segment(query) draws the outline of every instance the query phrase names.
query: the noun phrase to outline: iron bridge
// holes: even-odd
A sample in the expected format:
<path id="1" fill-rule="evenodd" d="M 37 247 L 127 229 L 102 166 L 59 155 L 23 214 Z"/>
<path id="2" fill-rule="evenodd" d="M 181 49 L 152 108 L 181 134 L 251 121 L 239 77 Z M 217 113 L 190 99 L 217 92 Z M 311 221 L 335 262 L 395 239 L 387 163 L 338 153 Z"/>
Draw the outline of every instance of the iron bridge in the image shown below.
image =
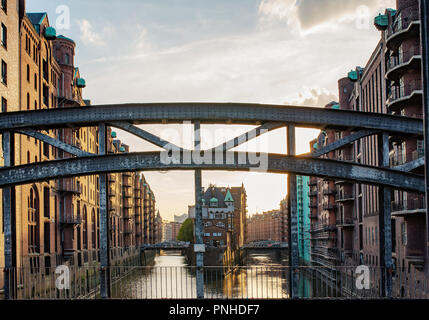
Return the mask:
<path id="1" fill-rule="evenodd" d="M 151 103 L 138 104 L 108 105 L 4 113 L 0 114 L 0 131 L 3 143 L 4 166 L 0 168 L 0 186 L 3 190 L 5 245 L 5 297 L 13 297 L 15 288 L 8 272 L 16 266 L 14 218 L 15 206 L 13 194 L 15 186 L 73 176 L 99 175 L 101 295 L 105 299 L 111 296 L 109 272 L 105 272 L 110 265 L 108 242 L 109 231 L 107 193 L 107 173 L 139 171 L 195 170 L 195 192 L 196 214 L 195 222 L 196 242 L 195 248 L 197 267 L 202 270 L 202 197 L 201 170 L 258 171 L 260 166 L 252 160 L 264 157 L 268 161 L 263 171 L 275 174 L 288 174 L 289 214 L 289 261 L 292 269 L 298 267 L 298 231 L 296 189 L 296 174 L 338 179 L 379 186 L 381 199 L 380 220 L 381 266 L 391 266 L 390 194 L 393 188 L 420 193 L 425 193 L 425 181 L 423 176 L 412 174 L 412 170 L 424 164 L 424 157 L 406 165 L 394 168 L 389 168 L 389 136 L 417 137 L 422 140 L 424 131 L 423 122 L 418 119 L 382 114 L 293 106 L 256 104 L 210 103 Z M 71 154 L 72 158 L 21 165 L 14 165 L 14 138 L 18 135 L 29 136 Z M 380 166 L 368 166 L 357 163 L 330 160 L 321 158 L 325 154 L 367 136 L 377 136 L 381 147 L 379 152 Z M 295 129 L 304 128 L 351 130 L 351 135 L 306 155 L 296 156 Z M 44 131 L 63 128 L 78 128 L 82 127 L 98 127 L 99 153 L 92 154 L 44 134 Z M 115 154 L 107 154 L 107 126 L 123 130 L 164 150 L 163 152 L 146 152 Z M 137 126 L 147 124 L 177 124 L 189 122 L 194 124 L 194 150 L 186 150 L 148 132 Z M 265 154 L 230 151 L 234 148 L 266 133 L 283 127 L 287 128 L 287 155 L 269 153 Z M 205 124 L 234 125 L 251 125 L 257 127 L 210 150 L 201 150 L 201 140 L 200 127 Z M 291 272 L 291 297 L 298 297 L 298 278 Z M 392 288 L 389 274 L 384 274 L 384 283 L 387 296 Z M 197 273 L 197 283 L 204 284 L 202 271 Z M 197 284 L 197 297 L 203 298 L 203 288 Z M 169 162 L 163 161 L 163 157 L 171 157 Z"/>

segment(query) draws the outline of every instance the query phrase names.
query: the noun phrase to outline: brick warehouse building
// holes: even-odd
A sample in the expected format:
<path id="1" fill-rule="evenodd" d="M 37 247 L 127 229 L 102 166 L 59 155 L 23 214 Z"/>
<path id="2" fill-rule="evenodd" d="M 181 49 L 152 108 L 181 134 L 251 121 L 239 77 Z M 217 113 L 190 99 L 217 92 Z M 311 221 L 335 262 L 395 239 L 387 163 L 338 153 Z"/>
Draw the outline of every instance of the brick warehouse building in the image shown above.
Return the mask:
<path id="1" fill-rule="evenodd" d="M 0 48 L 0 57 L 2 64 L 2 83 L 0 83 L 0 97 L 2 101 L 2 112 L 6 112 L 70 107 L 83 108 L 91 103 L 83 98 L 82 91 L 86 84 L 74 62 L 76 45 L 73 40 L 63 36 L 56 36 L 56 30 L 51 27 L 46 13 L 25 13 L 25 1 L 7 0 L 1 2 L 0 15 L 2 30 L 2 44 Z M 47 268 L 63 264 L 75 266 L 98 264 L 99 232 L 98 176 L 70 178 L 15 187 L 16 217 L 16 267 Z M 138 252 L 137 248 L 140 244 L 154 242 L 161 238 L 157 226 L 156 202 L 154 194 L 144 176 L 139 173 L 108 174 L 109 190 L 109 215 L 111 231 L 110 238 L 112 263 L 116 263 L 131 252 Z M 15 134 L 15 165 L 21 165 L 34 162 L 67 158 L 73 156 L 26 135 Z M 91 153 L 98 153 L 98 128 L 69 128 L 40 132 Z M 116 139 L 116 133 L 108 127 L 108 153 L 126 152 L 128 147 Z M 0 229 L 0 267 L 4 265 L 4 232 Z M 3 276 L 0 280 L 0 291 L 3 285 Z M 0 215 L 2 220 L 2 209 Z"/>
<path id="2" fill-rule="evenodd" d="M 227 232 L 231 233 L 232 247 L 243 246 L 246 242 L 247 233 L 246 225 L 247 197 L 244 186 L 228 188 L 211 185 L 203 192 L 202 200 L 203 202 L 203 218 L 204 232 L 203 241 L 207 246 L 222 247 L 226 246 L 227 242 Z M 195 218 L 195 206 L 189 206 L 189 218 Z"/>
<path id="3" fill-rule="evenodd" d="M 364 69 L 359 66 L 344 78 L 339 80 L 339 103 L 328 103 L 327 108 L 336 108 L 366 112 L 385 113 L 422 119 L 423 113 L 422 99 L 423 93 L 422 86 L 420 24 L 419 4 L 417 0 L 397 0 L 397 9 L 387 9 L 384 14 L 375 19 L 375 25 L 381 32 L 381 38 Z M 363 264 L 374 267 L 380 267 L 379 244 L 379 199 L 377 187 L 327 179 L 320 179 L 312 177 L 309 183 L 312 255 L 312 264 L 322 266 L 351 265 Z M 399 191 L 393 191 L 392 196 L 391 212 L 392 236 L 392 253 L 394 265 L 394 274 L 403 273 L 417 277 L 423 276 L 425 240 L 425 220 L 426 206 L 422 195 Z M 370 136 L 357 141 L 326 155 L 327 158 L 349 161 L 378 166 L 378 145 L 377 136 Z M 390 167 L 395 167 L 412 162 L 424 156 L 423 142 L 415 137 L 393 136 L 390 139 Z M 327 130 L 311 143 L 312 151 L 347 136 L 350 132 Z M 416 166 L 411 172 L 424 174 L 424 166 Z"/>
<path id="4" fill-rule="evenodd" d="M 266 240 L 281 242 L 282 238 L 281 219 L 281 214 L 279 210 L 271 210 L 273 211 L 264 212 L 260 214 L 255 214 L 247 218 L 247 243 Z"/>

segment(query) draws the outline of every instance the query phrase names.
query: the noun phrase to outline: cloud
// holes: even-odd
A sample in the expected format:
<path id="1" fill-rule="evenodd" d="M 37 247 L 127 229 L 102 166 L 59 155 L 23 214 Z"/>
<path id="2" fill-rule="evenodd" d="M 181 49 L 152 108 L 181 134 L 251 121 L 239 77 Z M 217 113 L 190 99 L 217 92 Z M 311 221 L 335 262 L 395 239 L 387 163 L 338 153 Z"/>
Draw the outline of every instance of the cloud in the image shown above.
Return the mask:
<path id="1" fill-rule="evenodd" d="M 92 31 L 92 27 L 91 23 L 87 20 L 83 19 L 83 20 L 79 21 L 79 27 L 82 34 L 81 36 L 81 40 L 85 43 L 87 44 L 91 44 L 99 46 L 105 45 L 105 43 L 101 35 Z"/>
<path id="2" fill-rule="evenodd" d="M 292 104 L 304 106 L 323 107 L 327 104 L 333 101 L 337 101 L 339 97 L 335 94 L 330 92 L 326 89 L 312 88 L 307 90 L 307 92 L 299 94 L 299 98 L 291 103 Z"/>
<path id="3" fill-rule="evenodd" d="M 289 27 L 307 29 L 329 22 L 340 22 L 347 18 L 350 20 L 354 20 L 358 23 L 360 22 L 356 20 L 363 20 L 368 28 L 372 23 L 372 18 L 376 13 L 384 8 L 395 5 L 395 0 L 262 0 L 259 7 L 259 12 L 261 23 L 272 23 L 285 22 Z"/>

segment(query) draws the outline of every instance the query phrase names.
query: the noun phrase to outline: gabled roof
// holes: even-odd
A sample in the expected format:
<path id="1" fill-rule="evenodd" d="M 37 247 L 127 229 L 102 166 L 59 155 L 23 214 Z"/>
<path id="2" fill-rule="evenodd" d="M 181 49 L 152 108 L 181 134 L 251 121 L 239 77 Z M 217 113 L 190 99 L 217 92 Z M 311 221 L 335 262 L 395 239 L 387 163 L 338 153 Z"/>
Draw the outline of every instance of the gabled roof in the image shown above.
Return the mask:
<path id="1" fill-rule="evenodd" d="M 47 14 L 46 12 L 41 12 L 37 13 L 26 13 L 30 20 L 33 24 L 34 25 L 40 25 L 43 21 L 43 20 Z"/>
<path id="2" fill-rule="evenodd" d="M 40 13 L 26 13 L 27 16 L 33 25 L 36 30 L 39 35 L 40 33 L 40 26 L 47 15 L 47 13 L 46 12 L 42 12 Z"/>

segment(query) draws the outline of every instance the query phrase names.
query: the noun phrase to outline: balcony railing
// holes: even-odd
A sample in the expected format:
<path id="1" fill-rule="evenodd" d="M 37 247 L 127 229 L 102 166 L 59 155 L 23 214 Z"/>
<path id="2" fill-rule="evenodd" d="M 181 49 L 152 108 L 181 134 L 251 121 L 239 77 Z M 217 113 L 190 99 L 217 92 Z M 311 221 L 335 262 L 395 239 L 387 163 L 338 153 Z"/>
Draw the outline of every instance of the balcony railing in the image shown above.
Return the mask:
<path id="1" fill-rule="evenodd" d="M 342 154 L 338 156 L 338 160 L 340 161 L 344 161 L 351 162 L 355 161 L 355 156 L 354 158 L 353 154 Z"/>
<path id="2" fill-rule="evenodd" d="M 410 152 L 406 153 L 406 152 L 400 149 L 397 150 L 393 152 L 390 156 L 390 166 L 393 167 L 401 165 L 406 163 L 412 160 L 407 160 L 409 159 L 416 160 L 422 157 L 424 157 L 424 149 L 420 148 L 419 149 L 412 152 Z"/>
<path id="3" fill-rule="evenodd" d="M 402 52 L 403 53 L 396 57 L 392 56 L 387 62 L 387 69 L 388 71 L 400 65 L 407 63 L 411 60 L 412 57 L 421 55 L 421 51 L 420 48 L 414 47 L 410 48 L 412 49 Z"/>
<path id="4" fill-rule="evenodd" d="M 336 197 L 336 201 L 340 202 L 341 201 L 352 201 L 354 200 L 354 196 L 353 193 L 338 193 Z"/>
<path id="5" fill-rule="evenodd" d="M 399 86 L 395 86 L 391 87 L 391 91 L 389 95 L 389 104 L 391 104 L 396 101 L 411 96 L 413 92 L 422 90 L 422 84 L 421 80 L 415 80 L 411 81 L 406 83 L 406 84 Z"/>
<path id="6" fill-rule="evenodd" d="M 61 223 L 67 225 L 78 225 L 82 223 L 82 218 L 79 216 L 65 216 L 60 219 Z"/>
<path id="7" fill-rule="evenodd" d="M 68 193 L 73 193 L 80 194 L 82 191 L 81 185 L 73 178 L 65 178 L 59 180 L 58 189 L 59 192 Z"/>
<path id="8" fill-rule="evenodd" d="M 396 19 L 392 25 L 392 26 L 388 28 L 387 33 L 387 39 L 388 39 L 393 35 L 408 28 L 412 22 L 421 20 L 420 19 L 420 15 L 419 10 L 414 10 L 409 12 L 406 16 L 401 16 L 397 18 Z"/>
<path id="9" fill-rule="evenodd" d="M 324 258 L 335 260 L 338 260 L 339 258 L 339 253 L 337 248 L 324 248 L 312 246 L 311 249 L 311 254 L 313 254 L 321 256 Z"/>
<path id="10" fill-rule="evenodd" d="M 418 210 L 422 210 L 426 209 L 426 202 L 424 198 L 422 197 L 423 198 L 415 199 L 407 199 L 404 201 L 392 201 L 391 206 L 391 211 L 394 212 L 413 211 Z"/>
<path id="11" fill-rule="evenodd" d="M 344 218 L 340 219 L 337 219 L 336 223 L 338 227 L 339 226 L 354 226 L 354 222 L 352 218 Z"/>
<path id="12" fill-rule="evenodd" d="M 412 152 L 412 159 L 413 161 L 424 157 L 425 156 L 424 153 L 424 148 L 418 148 L 418 149 Z"/>

